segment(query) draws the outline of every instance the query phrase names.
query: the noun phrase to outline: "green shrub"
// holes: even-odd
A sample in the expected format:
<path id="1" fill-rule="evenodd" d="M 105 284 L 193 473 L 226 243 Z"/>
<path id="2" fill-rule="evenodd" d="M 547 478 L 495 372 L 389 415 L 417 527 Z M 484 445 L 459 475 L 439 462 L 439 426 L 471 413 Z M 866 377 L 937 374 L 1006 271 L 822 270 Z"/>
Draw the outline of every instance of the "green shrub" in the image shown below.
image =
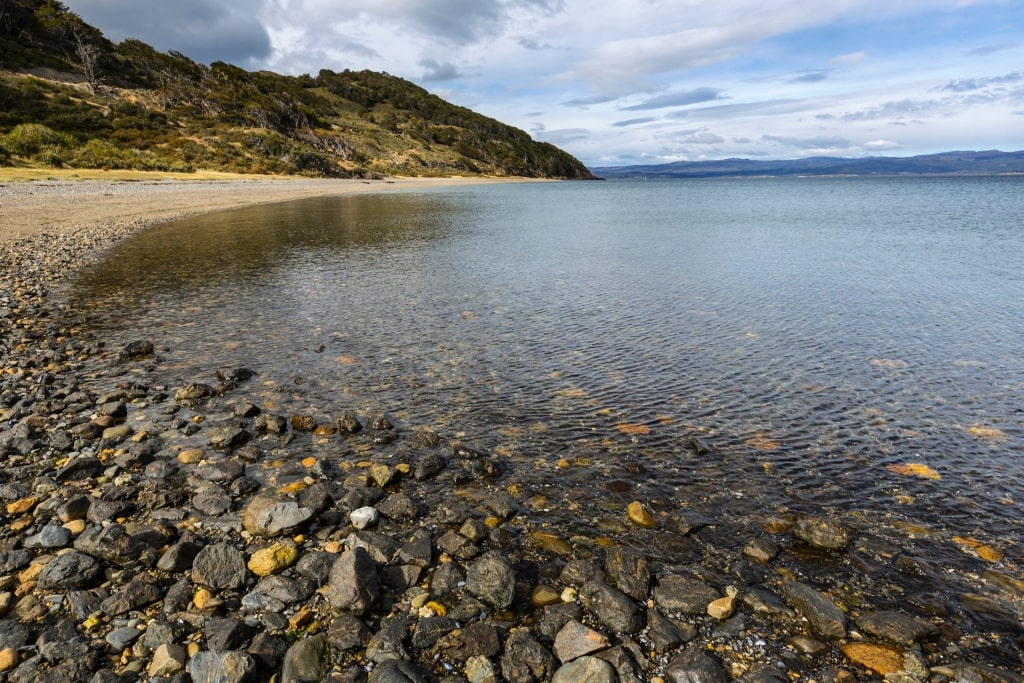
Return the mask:
<path id="1" fill-rule="evenodd" d="M 37 154 L 45 147 L 66 147 L 70 142 L 68 137 L 40 124 L 24 123 L 18 125 L 0 140 L 0 144 L 16 156 L 30 157 Z"/>

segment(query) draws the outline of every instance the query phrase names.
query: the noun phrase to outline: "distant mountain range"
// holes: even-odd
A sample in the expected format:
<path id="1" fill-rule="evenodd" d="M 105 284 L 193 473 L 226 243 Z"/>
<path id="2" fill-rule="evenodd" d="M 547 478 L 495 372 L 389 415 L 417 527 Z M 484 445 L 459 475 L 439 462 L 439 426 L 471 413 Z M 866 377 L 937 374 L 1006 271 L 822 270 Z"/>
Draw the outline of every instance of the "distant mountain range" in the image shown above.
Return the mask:
<path id="1" fill-rule="evenodd" d="M 922 175 L 979 175 L 1024 174 L 1024 151 L 1004 152 L 994 151 L 956 151 L 909 157 L 869 157 L 861 158 L 815 157 L 792 160 L 757 160 L 734 158 L 712 161 L 685 161 L 654 165 L 591 168 L 595 174 L 604 178 L 706 178 L 723 177 L 835 175 L 875 176 Z"/>

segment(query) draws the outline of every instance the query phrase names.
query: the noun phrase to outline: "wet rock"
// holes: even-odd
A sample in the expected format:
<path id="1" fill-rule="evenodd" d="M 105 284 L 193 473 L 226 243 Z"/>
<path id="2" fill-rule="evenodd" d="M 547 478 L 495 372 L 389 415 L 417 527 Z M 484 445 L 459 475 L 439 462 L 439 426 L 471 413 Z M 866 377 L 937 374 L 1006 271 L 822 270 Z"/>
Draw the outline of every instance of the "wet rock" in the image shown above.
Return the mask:
<path id="1" fill-rule="evenodd" d="M 354 434 L 358 433 L 362 430 L 363 426 L 354 413 L 349 412 L 345 412 L 336 422 L 339 432 L 346 434 Z"/>
<path id="2" fill-rule="evenodd" d="M 627 518 L 634 524 L 643 528 L 652 528 L 657 525 L 657 521 L 654 517 L 640 501 L 633 501 L 627 507 Z"/>
<path id="3" fill-rule="evenodd" d="M 395 493 L 388 496 L 384 499 L 376 506 L 378 511 L 390 520 L 402 523 L 407 523 L 412 522 L 419 518 L 423 513 L 423 509 L 418 503 L 405 493 Z"/>
<path id="4" fill-rule="evenodd" d="M 579 598 L 586 609 L 593 613 L 602 624 L 614 633 L 621 634 L 634 634 L 644 627 L 644 615 L 639 605 L 626 594 L 601 582 L 593 581 L 584 585 L 579 591 Z"/>
<path id="5" fill-rule="evenodd" d="M 778 546 L 774 543 L 767 539 L 759 538 L 753 540 L 744 548 L 743 553 L 746 557 L 761 563 L 767 563 L 774 559 L 779 551 Z"/>
<path id="6" fill-rule="evenodd" d="M 289 647 L 288 641 L 282 636 L 273 634 L 266 631 L 262 631 L 253 638 L 252 642 L 246 651 L 251 655 L 259 668 L 277 671 Z"/>
<path id="7" fill-rule="evenodd" d="M 244 652 L 217 652 L 203 651 L 195 654 L 188 663 L 188 671 L 191 677 L 192 683 L 243 683 L 256 669 L 256 663 L 250 655 Z"/>
<path id="8" fill-rule="evenodd" d="M 284 416 L 261 414 L 256 419 L 253 426 L 256 432 L 271 434 L 284 434 L 287 430 L 288 421 Z"/>
<path id="9" fill-rule="evenodd" d="M 657 586 L 654 591 L 654 600 L 660 607 L 669 612 L 676 612 L 689 615 L 706 615 L 707 605 L 722 596 L 713 587 L 697 579 L 674 574 L 668 574 L 659 577 Z"/>
<path id="10" fill-rule="evenodd" d="M 835 521 L 820 517 L 808 515 L 801 515 L 797 518 L 794 528 L 794 535 L 804 541 L 813 546 L 825 549 L 839 550 L 848 546 L 851 539 L 851 532 L 842 525 Z"/>
<path id="11" fill-rule="evenodd" d="M 119 360 L 132 360 L 152 355 L 154 352 L 154 346 L 152 342 L 148 340 L 136 340 L 125 345 L 118 353 Z"/>
<path id="12" fill-rule="evenodd" d="M 983 629 L 1001 633 L 1011 634 L 1017 637 L 1024 634 L 1024 628 L 1020 619 L 1009 607 L 1005 606 L 998 600 L 989 596 L 968 593 L 960 596 L 960 603 L 964 610 L 977 625 Z"/>
<path id="13" fill-rule="evenodd" d="M 240 445 L 248 441 L 251 435 L 245 428 L 237 425 L 224 425 L 215 428 L 209 432 L 208 438 L 210 447 L 221 449 L 229 449 Z"/>
<path id="14" fill-rule="evenodd" d="M 365 655 L 368 660 L 375 662 L 382 662 L 390 660 L 405 660 L 410 658 L 404 644 L 412 620 L 407 615 L 393 615 L 382 620 L 378 632 L 372 636 L 366 648 Z"/>
<path id="15" fill-rule="evenodd" d="M 583 656 L 608 648 L 611 644 L 605 635 L 588 627 L 576 620 L 570 620 L 559 630 L 554 642 L 554 652 L 560 662 L 568 662 Z"/>
<path id="16" fill-rule="evenodd" d="M 859 642 L 841 644 L 841 651 L 853 663 L 869 669 L 882 676 L 899 672 L 903 667 L 903 658 L 902 651 L 894 646 Z"/>
<path id="17" fill-rule="evenodd" d="M 216 395 L 216 391 L 212 386 L 202 383 L 189 383 L 175 391 L 174 399 L 179 402 L 195 402 L 210 398 Z"/>
<path id="18" fill-rule="evenodd" d="M 829 638 L 843 638 L 846 633 L 846 616 L 838 606 L 826 595 L 806 585 L 791 579 L 785 579 L 782 584 L 784 596 L 787 602 L 805 617 L 818 632 Z"/>
<path id="19" fill-rule="evenodd" d="M 791 608 L 777 595 L 764 587 L 757 586 L 751 588 L 741 596 L 742 602 L 752 611 L 756 613 L 782 615 L 791 617 L 796 615 L 796 612 Z"/>
<path id="20" fill-rule="evenodd" d="M 326 634 L 319 634 L 295 642 L 287 651 L 284 657 L 281 674 L 281 680 L 293 683 L 320 683 L 324 678 L 328 670 L 330 658 L 329 648 Z"/>
<path id="21" fill-rule="evenodd" d="M 38 586 L 45 590 L 57 589 L 62 590 L 89 588 L 96 585 L 103 580 L 103 567 L 97 560 L 90 555 L 79 551 L 69 551 L 59 555 L 48 563 L 38 577 Z"/>
<path id="22" fill-rule="evenodd" d="M 821 657 L 829 651 L 829 645 L 815 638 L 800 634 L 789 637 L 787 641 L 794 650 L 812 657 Z"/>
<path id="23" fill-rule="evenodd" d="M 261 495 L 254 498 L 245 509 L 244 518 L 244 525 L 247 531 L 255 536 L 272 537 L 296 532 L 310 522 L 313 518 L 315 513 L 312 509 L 302 506 L 293 499 L 267 495 Z"/>
<path id="24" fill-rule="evenodd" d="M 856 618 L 855 622 L 859 628 L 871 635 L 904 645 L 909 645 L 924 639 L 936 630 L 932 624 L 907 614 L 894 611 L 876 611 L 862 614 Z"/>
<path id="25" fill-rule="evenodd" d="M 763 663 L 759 663 L 752 666 L 739 680 L 740 683 L 790 683 L 790 680 L 783 671 L 772 665 Z"/>
<path id="26" fill-rule="evenodd" d="M 556 669 L 557 661 L 551 652 L 537 641 L 527 628 L 512 629 L 505 643 L 503 656 L 501 660 L 501 675 L 510 683 L 539 683 L 548 679 Z"/>
<path id="27" fill-rule="evenodd" d="M 657 609 L 649 609 L 647 612 L 648 636 L 655 646 L 656 651 L 662 653 L 670 651 L 691 640 L 696 636 L 696 628 L 691 624 L 670 620 Z"/>
<path id="28" fill-rule="evenodd" d="M 318 426 L 316 419 L 310 415 L 293 414 L 290 418 L 290 423 L 294 431 L 299 432 L 313 432 Z"/>
<path id="29" fill-rule="evenodd" d="M 256 376 L 257 374 L 254 370 L 244 367 L 236 368 L 221 368 L 216 371 L 217 378 L 223 383 L 237 383 L 247 381 Z"/>
<path id="30" fill-rule="evenodd" d="M 236 590 L 243 587 L 248 577 L 248 571 L 243 554 L 233 547 L 225 543 L 220 543 L 203 548 L 196 556 L 193 563 L 193 579 L 196 584 L 206 586 L 214 590 Z"/>
<path id="31" fill-rule="evenodd" d="M 609 550 L 606 557 L 605 568 L 613 584 L 621 591 L 635 600 L 643 601 L 647 599 L 648 592 L 651 580 L 651 573 L 646 559 L 643 555 L 622 546 L 615 546 Z"/>
<path id="32" fill-rule="evenodd" d="M 672 683 L 726 683 L 728 679 L 718 660 L 696 648 L 690 647 L 682 653 L 675 656 L 669 663 L 665 670 L 665 679 Z"/>
<path id="33" fill-rule="evenodd" d="M 378 602 L 381 594 L 379 579 L 377 572 L 377 564 L 363 548 L 358 547 L 346 551 L 336 560 L 331 570 L 326 592 L 329 602 L 335 609 L 349 611 L 358 615 L 368 610 Z"/>
<path id="34" fill-rule="evenodd" d="M 369 530 L 364 530 L 352 534 L 346 539 L 345 544 L 349 549 L 361 548 L 365 550 L 375 562 L 384 565 L 388 564 L 394 559 L 400 548 L 397 542 L 387 534 Z"/>
<path id="35" fill-rule="evenodd" d="M 104 469 L 103 463 L 96 458 L 91 456 L 80 456 L 73 459 L 58 470 L 53 477 L 60 483 L 95 477 Z"/>
<path id="36" fill-rule="evenodd" d="M 515 593 L 515 576 L 511 565 L 506 557 L 496 552 L 490 552 L 476 560 L 469 568 L 466 577 L 466 589 L 474 595 L 499 610 L 507 609 L 512 603 Z"/>
<path id="37" fill-rule="evenodd" d="M 416 624 L 412 637 L 412 646 L 418 650 L 425 650 L 432 647 L 438 640 L 459 627 L 459 621 L 446 617 L 434 616 L 420 619 Z"/>
<path id="38" fill-rule="evenodd" d="M 447 462 L 444 457 L 437 453 L 429 453 L 417 459 L 413 472 L 414 478 L 418 481 L 423 481 L 432 478 L 444 470 L 447 465 Z"/>

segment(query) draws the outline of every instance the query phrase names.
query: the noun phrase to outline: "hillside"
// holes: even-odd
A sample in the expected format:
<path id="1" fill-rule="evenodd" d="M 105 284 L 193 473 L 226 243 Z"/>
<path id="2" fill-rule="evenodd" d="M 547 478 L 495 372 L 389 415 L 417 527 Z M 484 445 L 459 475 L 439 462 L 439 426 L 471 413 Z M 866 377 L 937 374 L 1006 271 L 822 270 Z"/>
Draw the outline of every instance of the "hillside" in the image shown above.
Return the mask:
<path id="1" fill-rule="evenodd" d="M 714 161 L 678 162 L 655 165 L 642 165 L 619 167 L 595 168 L 593 173 L 606 178 L 693 178 L 814 175 L 991 175 L 1024 173 L 1024 151 L 1011 152 L 987 151 L 956 151 L 937 154 L 908 157 L 877 157 L 855 158 L 817 157 L 795 160 L 778 160 L 774 161 L 734 158 Z"/>
<path id="2" fill-rule="evenodd" d="M 34 164 L 61 167 L 177 171 L 210 170 L 334 177 L 404 176 L 483 175 L 588 179 L 593 177 L 582 163 L 551 144 L 534 141 L 523 131 L 445 101 L 410 82 L 384 73 L 349 70 L 291 77 L 268 72 L 250 72 L 222 62 L 202 65 L 177 52 L 162 53 L 135 39 L 114 44 L 56 0 L 4 0 L 0 5 L 0 165 Z"/>

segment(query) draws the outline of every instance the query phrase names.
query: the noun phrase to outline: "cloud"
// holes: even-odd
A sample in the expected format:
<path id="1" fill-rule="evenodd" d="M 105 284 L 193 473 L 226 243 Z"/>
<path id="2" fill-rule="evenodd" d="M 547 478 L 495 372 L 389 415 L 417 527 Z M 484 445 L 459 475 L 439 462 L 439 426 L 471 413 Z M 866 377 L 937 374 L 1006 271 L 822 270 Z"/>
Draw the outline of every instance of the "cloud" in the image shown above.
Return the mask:
<path id="1" fill-rule="evenodd" d="M 539 139 L 557 145 L 562 145 L 573 142 L 589 139 L 591 134 L 589 130 L 582 128 L 570 128 L 548 131 L 544 131 L 542 125 L 537 133 L 540 133 Z"/>
<path id="2" fill-rule="evenodd" d="M 885 102 L 879 105 L 861 110 L 842 114 L 839 118 L 843 121 L 869 121 L 889 119 L 901 119 L 908 115 L 919 117 L 938 108 L 941 104 L 934 100 L 919 100 L 906 99 L 902 100 Z"/>
<path id="3" fill-rule="evenodd" d="M 863 51 L 857 51 L 859 52 L 848 53 L 836 56 L 830 61 L 834 64 L 839 65 L 853 65 L 858 64 L 866 60 L 869 55 Z"/>
<path id="4" fill-rule="evenodd" d="M 825 149 L 849 149 L 855 146 L 853 142 L 841 137 L 832 137 L 820 136 L 812 138 L 802 138 L 789 136 L 771 135 L 765 134 L 761 139 L 766 142 L 771 142 L 800 149 L 816 149 L 820 150 Z"/>
<path id="5" fill-rule="evenodd" d="M 805 109 L 809 106 L 802 100 L 796 99 L 776 99 L 705 107 L 672 112 L 665 115 L 669 118 L 686 119 L 717 119 L 729 117 L 737 117 L 797 112 Z"/>
<path id="6" fill-rule="evenodd" d="M 981 46 L 965 51 L 964 55 L 973 57 L 982 56 L 989 56 L 1004 51 L 1013 49 L 1019 47 L 1020 43 L 1014 42 L 999 43 Z"/>
<path id="7" fill-rule="evenodd" d="M 971 78 L 954 80 L 939 88 L 940 91 L 958 92 L 967 92 L 980 90 L 992 85 L 1000 85 L 1010 83 L 1015 83 L 1024 81 L 1024 72 L 1015 72 L 1000 76 L 985 78 Z"/>
<path id="8" fill-rule="evenodd" d="M 824 69 L 820 70 L 810 71 L 791 78 L 786 82 L 796 84 L 805 83 L 815 83 L 823 81 L 829 78 L 832 70 L 828 69 Z"/>
<path id="9" fill-rule="evenodd" d="M 681 131 L 674 136 L 674 140 L 679 143 L 706 145 L 719 144 L 725 141 L 722 137 L 702 128 L 697 130 Z"/>
<path id="10" fill-rule="evenodd" d="M 614 122 L 609 125 L 615 127 L 625 127 L 656 121 L 658 117 L 641 117 L 643 118 L 628 119 L 628 120 Z"/>
<path id="11" fill-rule="evenodd" d="M 651 98 L 638 104 L 621 108 L 622 111 L 635 111 L 655 109 L 689 105 L 721 99 L 725 99 L 720 96 L 721 90 L 715 88 L 703 87 L 692 90 L 667 94 Z"/>
<path id="12" fill-rule="evenodd" d="M 67 5 L 89 23 L 100 26 L 109 39 L 119 41 L 129 38 L 139 39 L 163 51 L 176 50 L 199 62 L 223 61 L 243 65 L 252 65 L 269 57 L 271 53 L 271 42 L 268 32 L 257 16 L 262 5 L 261 0 L 241 0 L 227 4 L 218 0 L 176 0 L 172 2 L 160 2 L 105 0 L 70 0 Z"/>
<path id="13" fill-rule="evenodd" d="M 862 147 L 867 150 L 876 151 L 883 151 L 897 149 L 901 147 L 899 143 L 887 140 L 875 140 L 864 143 Z"/>
<path id="14" fill-rule="evenodd" d="M 456 66 L 449 62 L 440 63 L 436 60 L 431 58 L 424 58 L 418 63 L 427 70 L 421 78 L 426 82 L 439 82 L 455 80 L 461 76 Z"/>
<path id="15" fill-rule="evenodd" d="M 594 95 L 585 97 L 575 98 L 561 103 L 566 106 L 577 107 L 583 107 L 606 103 L 618 99 L 614 97 L 606 95 Z"/>

